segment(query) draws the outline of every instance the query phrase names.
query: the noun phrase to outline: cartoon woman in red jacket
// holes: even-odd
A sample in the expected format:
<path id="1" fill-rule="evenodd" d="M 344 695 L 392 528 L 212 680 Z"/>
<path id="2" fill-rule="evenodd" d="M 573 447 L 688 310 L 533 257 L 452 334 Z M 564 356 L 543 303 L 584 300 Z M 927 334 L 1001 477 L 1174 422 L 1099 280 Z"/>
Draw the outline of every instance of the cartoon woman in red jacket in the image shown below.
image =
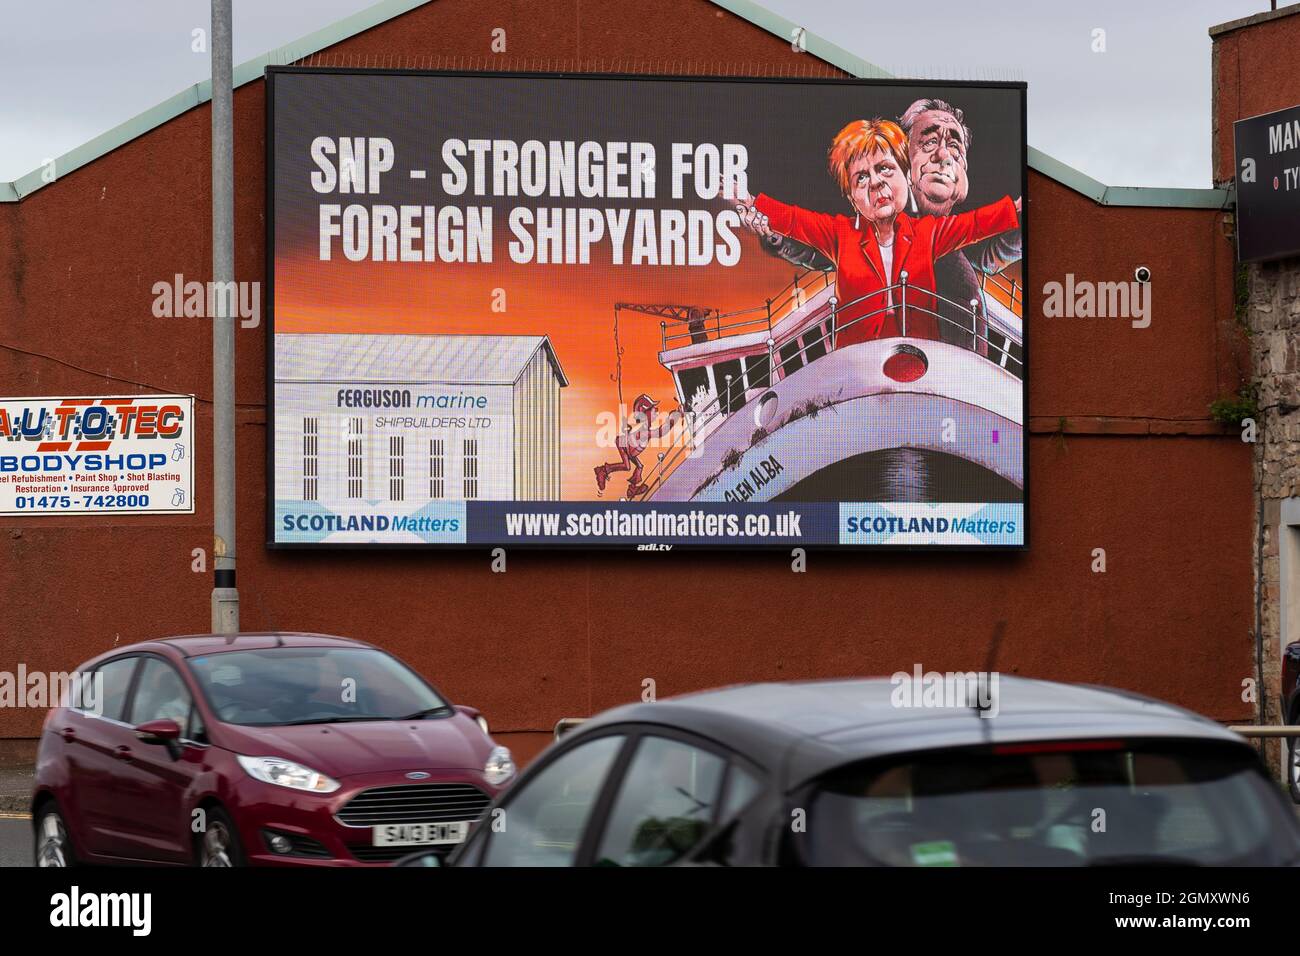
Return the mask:
<path id="1" fill-rule="evenodd" d="M 735 182 L 723 184 L 724 195 L 742 205 L 742 217 L 764 216 L 771 230 L 816 248 L 836 264 L 837 301 L 843 305 L 836 318 L 836 347 L 904 334 L 900 290 L 882 291 L 899 283 L 902 271 L 907 273 L 906 336 L 939 340 L 934 267 L 935 260 L 968 245 L 1020 226 L 1020 201 L 1006 197 L 990 205 L 956 215 L 911 217 L 905 214 L 910 170 L 907 136 L 895 122 L 879 119 L 849 122 L 836 136 L 828 152 L 829 171 L 856 213 L 852 219 L 787 205 L 761 193 L 755 200 Z"/>

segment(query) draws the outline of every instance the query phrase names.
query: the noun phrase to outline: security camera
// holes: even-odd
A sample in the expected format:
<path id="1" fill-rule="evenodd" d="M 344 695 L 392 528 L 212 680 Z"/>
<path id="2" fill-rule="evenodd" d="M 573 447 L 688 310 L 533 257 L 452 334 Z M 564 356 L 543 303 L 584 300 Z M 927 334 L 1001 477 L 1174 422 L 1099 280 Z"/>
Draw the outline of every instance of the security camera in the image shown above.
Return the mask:
<path id="1" fill-rule="evenodd" d="M 1144 284 L 1150 282 L 1151 278 L 1151 271 L 1149 267 L 1143 265 L 1136 268 L 1134 274 L 1136 281 Z"/>

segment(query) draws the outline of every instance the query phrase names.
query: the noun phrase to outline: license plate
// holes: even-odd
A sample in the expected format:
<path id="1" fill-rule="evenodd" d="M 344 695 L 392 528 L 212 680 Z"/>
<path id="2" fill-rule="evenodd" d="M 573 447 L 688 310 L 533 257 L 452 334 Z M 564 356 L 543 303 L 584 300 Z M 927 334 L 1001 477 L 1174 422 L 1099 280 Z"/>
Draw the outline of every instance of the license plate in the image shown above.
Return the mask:
<path id="1" fill-rule="evenodd" d="M 469 822 L 453 822 L 447 823 L 402 824 L 382 825 L 373 827 L 373 846 L 389 846 L 451 844 L 464 842 L 468 832 Z"/>

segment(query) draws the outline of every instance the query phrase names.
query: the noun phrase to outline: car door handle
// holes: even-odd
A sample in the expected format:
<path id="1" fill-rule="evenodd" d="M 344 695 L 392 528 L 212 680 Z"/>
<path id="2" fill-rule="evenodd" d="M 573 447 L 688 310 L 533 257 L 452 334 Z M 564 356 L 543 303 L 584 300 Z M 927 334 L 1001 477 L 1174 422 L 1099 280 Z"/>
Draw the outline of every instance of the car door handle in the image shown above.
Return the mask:
<path id="1" fill-rule="evenodd" d="M 65 742 L 72 743 L 76 740 L 76 731 L 71 727 L 66 727 L 61 730 L 61 735 Z"/>
<path id="2" fill-rule="evenodd" d="M 118 746 L 114 751 L 114 758 L 120 760 L 130 762 L 133 760 L 133 754 L 131 748 L 124 746 Z"/>

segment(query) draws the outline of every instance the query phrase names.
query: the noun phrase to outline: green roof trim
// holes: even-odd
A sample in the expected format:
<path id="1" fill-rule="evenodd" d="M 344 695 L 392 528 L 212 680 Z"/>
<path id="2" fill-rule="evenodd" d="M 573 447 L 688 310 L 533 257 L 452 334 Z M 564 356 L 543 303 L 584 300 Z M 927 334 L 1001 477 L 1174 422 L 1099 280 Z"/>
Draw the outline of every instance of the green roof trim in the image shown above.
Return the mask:
<path id="1" fill-rule="evenodd" d="M 1206 188 L 1202 189 L 1117 186 L 1106 185 L 1031 146 L 1027 149 L 1030 168 L 1105 206 L 1194 208 L 1201 209 L 1222 209 L 1232 202 L 1231 190 L 1226 189 Z"/>
<path id="2" fill-rule="evenodd" d="M 796 31 L 804 29 L 802 43 L 806 52 L 841 69 L 855 77 L 892 79 L 890 73 L 881 68 L 806 30 L 800 25 L 781 16 L 750 0 L 709 0 L 716 5 L 792 44 L 795 39 Z"/>
<path id="3" fill-rule="evenodd" d="M 383 0 L 375 5 L 336 22 L 288 45 L 268 52 L 234 67 L 233 84 L 236 88 L 262 78 L 267 66 L 292 63 L 423 5 L 430 0 Z M 127 121 L 77 147 L 54 160 L 54 181 L 106 154 L 191 109 L 209 101 L 211 97 L 211 79 L 205 79 Z M 47 185 L 44 168 L 39 168 L 10 183 L 0 182 L 0 202 L 18 201 Z"/>
<path id="4" fill-rule="evenodd" d="M 38 168 L 11 183 L 0 185 L 0 193 L 12 193 L 14 201 L 25 197 L 63 176 L 105 155 L 111 151 L 209 99 L 211 85 L 209 80 L 189 88 L 116 127 L 71 150 L 53 161 L 54 176 L 47 181 L 45 167 Z"/>
<path id="5" fill-rule="evenodd" d="M 1232 201 L 1231 190 L 1108 186 L 1030 146 L 1028 151 L 1030 168 L 1105 206 L 1222 209 Z M 234 67 L 235 87 L 260 79 L 268 66 L 295 62 L 430 2 L 426 0 L 385 0 L 291 43 Z M 54 160 L 54 180 L 66 175 L 210 99 L 210 80 L 203 80 Z M 859 78 L 892 78 L 887 71 L 805 30 L 802 44 L 808 53 Z M 801 26 L 749 0 L 710 0 L 710 2 L 791 43 Z M 0 202 L 17 202 L 48 184 L 45 169 L 37 169 L 12 182 L 0 182 Z"/>

